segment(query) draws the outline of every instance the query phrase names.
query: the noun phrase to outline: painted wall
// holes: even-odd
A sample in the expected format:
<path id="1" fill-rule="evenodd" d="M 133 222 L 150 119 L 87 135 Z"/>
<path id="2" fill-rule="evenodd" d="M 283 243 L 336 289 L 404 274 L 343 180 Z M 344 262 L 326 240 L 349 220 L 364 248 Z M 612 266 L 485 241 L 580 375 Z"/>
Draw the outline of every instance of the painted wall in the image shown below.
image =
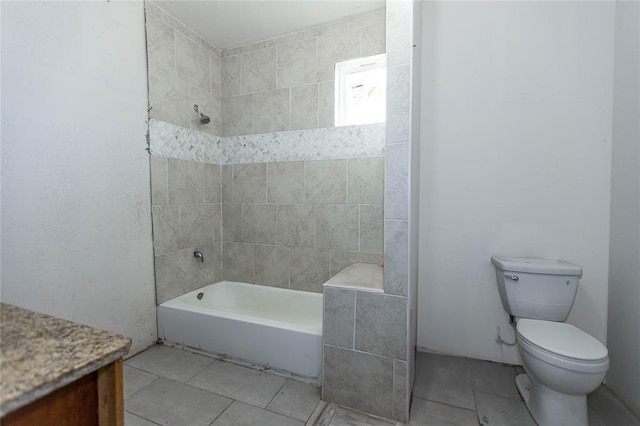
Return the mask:
<path id="1" fill-rule="evenodd" d="M 35 2 L 2 2 L 2 301 L 120 333 L 133 338 L 133 352 L 154 343 L 156 337 L 149 187 L 149 160 L 145 148 L 147 105 L 143 6 L 138 2 L 91 2 L 87 3 Z"/>
<path id="2" fill-rule="evenodd" d="M 640 266 L 640 125 L 638 119 L 640 113 L 640 2 L 616 2 L 613 125 L 610 261 L 609 278 L 608 343 L 610 362 L 607 385 L 627 406 L 640 416 L 640 334 Z"/>
<path id="3" fill-rule="evenodd" d="M 606 343 L 613 62 L 614 4 L 602 2 L 585 3 L 551 2 L 425 2 L 424 9 L 420 218 L 420 253 L 418 346 L 427 350 L 511 363 L 519 362 L 516 348 L 501 347 L 494 341 L 498 325 L 505 340 L 514 339 L 499 297 L 490 258 L 493 254 L 563 259 L 582 265 L 584 272 L 569 321 Z"/>

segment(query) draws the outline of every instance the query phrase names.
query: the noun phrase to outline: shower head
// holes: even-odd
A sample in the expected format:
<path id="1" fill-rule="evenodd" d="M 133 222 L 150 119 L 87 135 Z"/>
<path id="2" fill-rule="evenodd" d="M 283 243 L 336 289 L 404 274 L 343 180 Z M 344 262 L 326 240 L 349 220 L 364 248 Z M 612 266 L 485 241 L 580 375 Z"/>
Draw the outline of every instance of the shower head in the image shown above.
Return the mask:
<path id="1" fill-rule="evenodd" d="M 194 109 L 199 115 L 199 119 L 201 124 L 206 124 L 210 122 L 210 117 L 206 115 L 199 111 L 199 108 L 197 104 L 194 105 Z"/>

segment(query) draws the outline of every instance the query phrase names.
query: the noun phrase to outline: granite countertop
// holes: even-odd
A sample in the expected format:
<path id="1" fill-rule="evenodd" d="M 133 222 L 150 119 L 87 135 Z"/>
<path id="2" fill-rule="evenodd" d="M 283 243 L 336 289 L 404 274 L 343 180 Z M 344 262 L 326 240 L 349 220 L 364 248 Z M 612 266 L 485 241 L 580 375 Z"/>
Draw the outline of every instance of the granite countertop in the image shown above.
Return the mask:
<path id="1" fill-rule="evenodd" d="M 41 397 L 107 365 L 128 353 L 132 341 L 128 338 L 117 334 L 31 311 L 12 305 L 0 303 L 0 417 L 18 409 Z"/>
<path id="2" fill-rule="evenodd" d="M 356 263 L 344 269 L 329 280 L 323 285 L 328 286 L 356 289 L 362 291 L 383 292 L 383 266 L 374 264 Z"/>

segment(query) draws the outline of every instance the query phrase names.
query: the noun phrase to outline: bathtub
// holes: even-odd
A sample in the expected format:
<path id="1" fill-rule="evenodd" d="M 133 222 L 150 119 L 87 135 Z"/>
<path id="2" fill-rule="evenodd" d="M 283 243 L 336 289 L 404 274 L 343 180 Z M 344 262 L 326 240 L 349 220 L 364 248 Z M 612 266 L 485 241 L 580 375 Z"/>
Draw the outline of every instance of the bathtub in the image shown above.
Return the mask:
<path id="1" fill-rule="evenodd" d="M 316 382 L 321 378 L 322 364 L 322 294 L 313 293 L 235 282 L 222 281 L 201 288 L 158 305 L 158 328 L 159 338 L 166 341 L 270 368 Z"/>

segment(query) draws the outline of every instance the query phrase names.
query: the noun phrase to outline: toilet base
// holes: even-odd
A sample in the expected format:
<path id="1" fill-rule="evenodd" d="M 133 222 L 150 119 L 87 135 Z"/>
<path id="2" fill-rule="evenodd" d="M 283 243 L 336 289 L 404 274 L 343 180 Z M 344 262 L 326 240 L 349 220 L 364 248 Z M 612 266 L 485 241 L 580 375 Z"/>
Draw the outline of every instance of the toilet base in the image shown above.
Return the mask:
<path id="1" fill-rule="evenodd" d="M 534 378 L 525 374 L 521 374 L 516 377 L 516 385 L 531 415 L 539 426 L 588 426 L 587 407 L 587 402 L 586 395 L 573 395 L 560 393 L 543 385 Z"/>

